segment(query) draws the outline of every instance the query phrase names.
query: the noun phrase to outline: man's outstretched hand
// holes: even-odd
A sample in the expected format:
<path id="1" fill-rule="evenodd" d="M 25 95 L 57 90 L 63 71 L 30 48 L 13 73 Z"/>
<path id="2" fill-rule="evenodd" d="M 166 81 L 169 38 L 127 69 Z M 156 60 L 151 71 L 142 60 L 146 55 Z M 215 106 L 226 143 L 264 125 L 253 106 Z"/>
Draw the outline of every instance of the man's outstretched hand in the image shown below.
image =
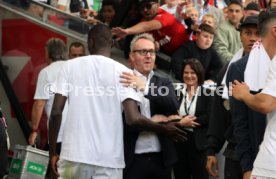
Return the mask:
<path id="1" fill-rule="evenodd" d="M 179 142 L 187 140 L 187 136 L 186 138 L 187 133 L 181 129 L 181 127 L 179 123 L 180 122 L 168 122 L 170 123 L 163 124 L 165 129 L 165 133 L 171 137 L 175 142 Z"/>

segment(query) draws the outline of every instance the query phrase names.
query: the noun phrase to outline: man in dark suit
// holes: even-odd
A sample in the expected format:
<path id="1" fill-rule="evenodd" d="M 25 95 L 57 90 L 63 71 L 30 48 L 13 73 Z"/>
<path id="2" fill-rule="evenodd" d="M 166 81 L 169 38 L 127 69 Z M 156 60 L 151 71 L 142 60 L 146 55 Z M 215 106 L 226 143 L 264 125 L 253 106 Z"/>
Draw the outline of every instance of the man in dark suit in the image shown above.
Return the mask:
<path id="1" fill-rule="evenodd" d="M 221 150 L 226 139 L 228 143 L 223 154 L 226 158 L 225 163 L 224 173 L 225 179 L 233 179 L 231 178 L 239 179 L 243 178 L 246 174 L 247 176 L 245 168 L 240 166 L 240 158 L 242 161 L 242 158 L 238 156 L 236 148 L 238 143 L 242 142 L 241 138 L 236 138 L 233 133 L 234 128 L 233 121 L 237 117 L 233 116 L 232 105 L 230 111 L 226 101 L 223 97 L 223 94 L 215 93 L 212 109 L 211 118 L 208 131 L 208 138 L 207 155 L 208 155 L 206 167 L 210 175 L 216 177 L 218 174 L 216 170 L 218 169 L 217 162 L 215 155 L 217 153 Z M 249 54 L 254 43 L 258 37 L 257 23 L 258 21 L 257 16 L 248 16 L 239 27 L 240 33 L 240 38 L 243 45 L 243 52 L 239 55 L 247 55 Z M 223 69 L 218 76 L 219 81 L 218 86 L 222 86 L 221 82 L 224 76 L 227 72 L 227 65 Z M 232 75 L 240 75 L 240 72 L 233 72 L 230 66 L 229 73 Z M 226 85 L 229 85 L 229 77 Z M 235 60 L 233 57 L 233 61 Z"/>
<path id="2" fill-rule="evenodd" d="M 255 111 L 251 109 L 243 102 L 237 100 L 230 96 L 229 98 L 231 110 L 230 110 L 234 126 L 234 136 L 239 139 L 237 141 L 236 151 L 239 156 L 242 169 L 243 175 L 250 177 L 253 167 L 253 163 L 259 150 L 259 146 L 262 142 L 266 124 L 266 115 Z M 232 82 L 233 80 L 244 81 L 244 73 L 248 59 L 248 55 L 247 55 L 231 65 L 228 72 L 227 78 L 227 84 L 229 84 L 228 82 Z M 253 94 L 257 94 L 254 91 Z"/>
<path id="3" fill-rule="evenodd" d="M 142 34 L 137 36 L 132 40 L 130 48 L 131 50 L 129 57 L 131 65 L 134 69 L 134 74 L 126 73 L 122 75 L 123 80 L 122 81 L 125 85 L 129 85 L 140 91 L 141 96 L 140 111 L 143 115 L 152 120 L 157 121 L 162 120 L 162 115 L 167 116 L 177 114 L 178 106 L 177 98 L 172 85 L 168 79 L 160 77 L 154 74 L 153 69 L 155 62 L 155 48 L 153 36 L 149 34 Z M 163 179 L 170 179 L 172 166 L 177 159 L 173 142 L 169 137 L 160 133 L 150 132 L 154 130 L 150 128 L 147 130 L 130 126 L 125 123 L 124 128 L 124 145 L 126 166 L 124 170 L 124 179 L 150 179 L 154 178 Z"/>
<path id="4" fill-rule="evenodd" d="M 263 140 L 264 133 L 266 125 L 266 115 L 255 111 L 250 108 L 243 102 L 236 99 L 232 96 L 229 96 L 229 100 L 230 104 L 232 119 L 234 127 L 234 135 L 237 140 L 236 151 L 239 157 L 244 179 L 249 179 L 253 168 L 253 164 L 259 150 L 259 146 Z M 232 63 L 230 67 L 228 72 L 226 81 L 228 85 L 235 80 L 241 82 L 245 81 L 245 71 L 247 67 L 248 60 L 255 60 L 249 57 L 253 53 L 249 53 L 251 54 L 245 56 L 236 62 Z M 265 44 L 272 39 L 262 37 L 262 43 Z M 255 28 L 257 31 L 257 21 L 258 23 L 257 17 L 255 17 Z M 261 91 L 253 91 L 249 91 L 253 94 L 259 93 Z M 260 25 L 260 29 L 264 29 L 265 25 L 261 26 Z M 259 48 L 256 44 L 254 48 Z M 260 67 L 265 70 L 264 67 Z"/>

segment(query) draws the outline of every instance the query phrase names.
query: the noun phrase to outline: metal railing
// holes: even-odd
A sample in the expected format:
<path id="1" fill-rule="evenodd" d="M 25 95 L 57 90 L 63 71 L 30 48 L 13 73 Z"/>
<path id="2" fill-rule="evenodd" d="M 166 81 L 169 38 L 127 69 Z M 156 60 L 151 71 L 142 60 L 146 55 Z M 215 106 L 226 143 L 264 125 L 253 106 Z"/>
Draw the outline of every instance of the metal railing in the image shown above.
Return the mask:
<path id="1" fill-rule="evenodd" d="M 70 24 L 68 23 L 73 23 L 78 25 L 79 27 L 83 26 L 89 28 L 90 25 L 83 19 L 79 17 L 58 9 L 49 5 L 43 3 L 30 0 L 28 2 L 28 7 L 24 7 L 16 6 L 5 1 L 1 0 L 0 1 L 0 8 L 2 8 L 19 16 L 29 20 L 44 27 L 52 30 L 58 33 L 64 34 L 64 35 L 77 40 L 81 42 L 86 43 L 87 39 L 85 38 L 87 37 L 86 33 L 81 33 L 78 31 L 74 29 L 70 28 Z"/>
<path id="2" fill-rule="evenodd" d="M 23 110 L 14 91 L 11 83 L 9 79 L 4 66 L 1 59 L 0 60 L 0 80 L 7 96 L 14 111 L 15 115 L 22 130 L 25 138 L 27 142 L 27 140 L 31 131 L 31 129 L 29 125 Z"/>

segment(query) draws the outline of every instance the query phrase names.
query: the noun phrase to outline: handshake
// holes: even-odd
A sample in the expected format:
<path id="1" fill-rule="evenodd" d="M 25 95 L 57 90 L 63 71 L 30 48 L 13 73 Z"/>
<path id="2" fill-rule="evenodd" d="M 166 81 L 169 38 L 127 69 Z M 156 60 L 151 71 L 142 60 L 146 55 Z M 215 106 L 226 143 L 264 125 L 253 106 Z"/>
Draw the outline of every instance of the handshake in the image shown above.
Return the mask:
<path id="1" fill-rule="evenodd" d="M 200 124 L 196 122 L 196 117 L 191 115 L 182 116 L 182 117 L 178 115 L 171 115 L 167 117 L 168 116 L 160 115 L 154 115 L 151 119 L 153 120 L 151 121 L 157 122 L 163 124 L 170 123 L 174 122 L 179 124 L 179 126 L 183 127 L 194 128 L 200 126 Z"/>

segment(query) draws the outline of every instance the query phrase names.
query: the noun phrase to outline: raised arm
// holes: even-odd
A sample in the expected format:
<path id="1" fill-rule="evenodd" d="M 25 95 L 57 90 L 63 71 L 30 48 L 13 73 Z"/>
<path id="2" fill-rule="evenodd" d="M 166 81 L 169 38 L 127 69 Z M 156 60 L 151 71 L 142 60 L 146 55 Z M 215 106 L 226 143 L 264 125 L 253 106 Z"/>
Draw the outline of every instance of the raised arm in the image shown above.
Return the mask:
<path id="1" fill-rule="evenodd" d="M 162 28 L 162 24 L 158 21 L 156 20 L 153 20 L 149 21 L 144 21 L 137 24 L 133 26 L 126 29 L 125 29 L 118 27 L 112 28 L 112 35 L 116 36 L 116 40 L 119 40 L 123 38 L 128 35 L 139 34 L 145 32 L 147 32 L 160 29 Z"/>

